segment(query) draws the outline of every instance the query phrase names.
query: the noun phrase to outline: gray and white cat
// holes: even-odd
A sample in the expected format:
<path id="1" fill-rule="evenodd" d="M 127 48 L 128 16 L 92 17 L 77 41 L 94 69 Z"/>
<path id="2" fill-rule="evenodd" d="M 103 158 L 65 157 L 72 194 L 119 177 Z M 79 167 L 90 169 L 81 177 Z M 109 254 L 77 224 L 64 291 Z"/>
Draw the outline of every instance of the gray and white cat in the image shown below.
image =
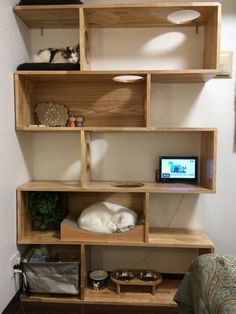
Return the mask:
<path id="1" fill-rule="evenodd" d="M 33 56 L 33 62 L 36 63 L 71 63 L 75 64 L 79 62 L 79 45 L 73 47 L 59 48 L 61 49 L 53 48 L 43 49 Z"/>
<path id="2" fill-rule="evenodd" d="M 108 202 L 96 202 L 85 208 L 82 212 L 77 221 L 80 228 L 87 231 L 98 233 L 109 234 L 117 232 L 124 232 L 129 230 L 133 228 L 137 222 L 137 214 L 132 210 L 121 205 Z"/>

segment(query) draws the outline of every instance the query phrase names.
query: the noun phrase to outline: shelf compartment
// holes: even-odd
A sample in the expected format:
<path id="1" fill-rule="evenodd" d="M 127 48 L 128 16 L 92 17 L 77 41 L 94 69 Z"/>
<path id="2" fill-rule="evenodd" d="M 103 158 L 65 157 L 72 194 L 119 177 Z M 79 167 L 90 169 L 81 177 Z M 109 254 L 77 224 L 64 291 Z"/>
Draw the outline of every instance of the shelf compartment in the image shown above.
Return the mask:
<path id="1" fill-rule="evenodd" d="M 184 63 L 176 63 L 172 58 L 172 62 L 163 65 L 163 52 L 160 49 L 160 55 L 157 48 L 155 52 L 156 56 L 156 63 L 147 64 L 152 60 L 148 56 L 140 60 L 139 64 L 146 63 L 147 68 L 154 70 L 161 69 L 190 69 L 190 72 L 194 72 L 194 69 L 207 69 L 211 72 L 215 72 L 218 68 L 221 14 L 221 7 L 220 3 L 200 3 L 195 2 L 191 3 L 178 3 L 140 4 L 102 5 L 84 6 L 83 9 L 88 28 L 108 28 L 106 29 L 119 28 L 156 28 L 160 36 L 174 30 L 177 32 L 184 32 L 187 40 L 191 38 L 192 42 L 181 48 L 186 52 L 189 48 L 194 46 L 198 49 L 198 53 L 195 58 L 191 60 L 191 57 L 194 51 L 186 53 L 183 57 L 187 61 Z M 179 10 L 195 10 L 200 13 L 200 17 L 195 20 L 181 24 L 174 24 L 168 21 L 168 15 Z M 111 41 L 115 34 L 109 33 L 105 40 L 107 40 L 101 53 L 107 60 L 107 67 L 109 67 L 109 59 L 111 52 L 109 49 L 106 53 L 106 47 L 109 47 L 109 36 Z M 149 37 L 135 49 L 141 51 L 150 39 Z M 124 66 L 124 61 L 118 66 L 124 68 L 131 70 L 133 64 L 128 64 Z M 96 65 L 91 62 L 91 68 L 96 70 Z M 196 37 L 192 36 L 192 33 L 195 32 L 196 27 Z M 154 39 L 158 35 L 155 33 L 151 39 Z M 187 32 L 192 28 L 191 35 Z M 110 68 L 115 69 L 111 62 Z M 122 38 L 124 36 L 122 32 L 120 36 Z M 97 65 L 97 68 L 101 68 L 101 65 Z M 126 43 L 121 41 L 122 46 Z M 91 36 L 90 40 L 92 43 L 93 39 Z M 166 52 L 169 56 L 170 51 Z M 113 58 L 118 57 L 114 54 Z M 160 58 L 162 61 L 158 63 Z"/>
<path id="2" fill-rule="evenodd" d="M 146 127 L 147 113 L 145 109 L 147 105 L 147 76 L 143 75 L 144 80 L 135 83 L 125 84 L 114 82 L 113 77 L 117 74 L 107 74 L 103 75 L 89 74 L 85 75 L 80 72 L 63 74 L 46 72 L 40 74 L 35 73 L 15 74 L 16 112 L 16 130 L 33 130 L 28 126 L 36 124 L 36 119 L 34 111 L 37 104 L 51 102 L 66 105 L 72 115 L 82 115 L 84 118 L 84 127 Z M 39 130 L 45 128 L 36 128 Z M 66 130 L 66 128 L 62 128 L 61 130 Z M 68 127 L 69 130 L 73 129 Z M 55 129 L 60 130 L 60 128 Z"/>
<path id="3" fill-rule="evenodd" d="M 31 5 L 23 6 L 17 5 L 13 8 L 15 13 L 28 27 L 33 29 L 38 28 L 79 28 L 79 11 L 80 5 Z"/>
<path id="4" fill-rule="evenodd" d="M 126 139 L 122 138 L 122 144 L 127 156 L 125 168 L 129 173 L 130 180 L 133 180 L 132 176 L 138 179 L 143 186 L 132 188 L 127 187 L 127 191 L 133 190 L 138 191 L 162 193 L 214 193 L 216 188 L 216 143 L 217 133 L 216 129 L 192 128 L 162 128 L 158 129 L 149 129 L 150 132 L 144 132 L 139 137 L 139 141 L 134 142 L 133 134 L 127 133 Z M 114 177 L 122 181 L 124 175 L 128 173 L 122 174 L 123 164 L 118 160 L 114 171 L 107 171 L 105 165 L 111 163 L 115 157 L 113 152 L 117 153 L 117 143 L 119 143 L 122 135 L 118 134 L 112 135 L 108 132 L 104 135 L 99 133 L 87 132 L 90 136 L 84 149 L 88 152 L 89 160 L 85 158 L 82 162 L 82 169 L 89 164 L 90 172 L 90 178 L 84 182 L 84 188 L 97 189 L 103 188 L 113 192 L 123 188 L 116 187 L 117 182 L 111 182 Z M 172 184 L 166 183 L 155 183 L 151 180 L 155 177 L 155 172 L 157 165 L 157 160 L 160 155 L 181 156 L 199 156 L 199 182 L 196 184 L 190 184 L 176 183 Z M 98 141 L 101 138 L 108 143 L 106 153 L 103 158 L 103 173 L 96 172 L 94 176 L 94 167 L 93 156 L 89 154 L 94 141 Z M 147 136 L 149 145 L 144 148 L 149 151 L 152 157 L 145 155 L 145 150 L 143 151 L 142 161 L 147 159 L 152 168 L 143 173 L 139 171 L 137 178 L 137 168 L 142 169 L 146 166 L 147 162 L 139 164 L 133 169 L 134 166 L 133 159 L 128 157 L 140 154 L 140 147 L 142 147 L 142 143 L 146 143 L 146 137 Z M 152 181 L 146 184 L 145 179 Z M 131 149 L 128 143 L 133 143 Z"/>
<path id="5" fill-rule="evenodd" d="M 89 205 L 95 202 L 103 201 L 107 201 L 113 203 L 119 204 L 132 209 L 137 213 L 138 219 L 144 221 L 145 211 L 145 194 L 141 193 L 111 193 L 103 192 L 99 193 L 90 192 L 80 193 L 69 193 L 67 197 L 68 201 L 67 202 L 68 212 L 75 216 L 71 219 L 65 219 L 61 224 L 61 240 L 64 242 L 95 243 L 109 243 L 124 244 L 137 243 L 141 244 L 144 243 L 145 223 L 138 223 L 135 228 L 129 231 L 121 233 L 107 234 L 101 234 L 89 232 L 80 229 L 77 224 L 77 219 L 84 208 Z"/>
<path id="6" fill-rule="evenodd" d="M 30 192 L 35 191 L 50 191 L 44 188 L 38 189 L 31 184 L 28 191 L 25 190 L 25 186 L 21 187 L 23 189 L 17 191 L 18 215 L 18 243 L 28 243 L 43 244 L 41 243 L 57 244 L 96 243 L 122 244 L 126 245 L 135 244 L 139 245 L 144 244 L 147 234 L 148 226 L 146 226 L 147 220 L 145 217 L 147 209 L 146 194 L 144 193 L 129 193 L 125 192 L 121 193 L 109 193 L 105 192 L 101 193 L 87 192 L 68 192 L 67 187 L 66 188 L 67 192 L 63 192 L 64 205 L 67 212 L 75 217 L 72 225 L 65 222 L 61 224 L 61 230 L 47 231 L 34 230 L 33 228 L 31 215 L 29 211 L 29 204 Z M 83 209 L 87 206 L 97 201 L 106 201 L 116 203 L 133 209 L 137 214 L 140 222 L 132 230 L 122 233 L 106 234 L 100 234 L 84 231 L 79 228 L 76 221 Z"/>
<path id="7" fill-rule="evenodd" d="M 116 290 L 114 285 L 109 286 L 105 289 L 98 292 L 88 288 L 85 288 L 85 298 L 84 300 L 74 297 L 52 297 L 49 295 L 37 295 L 33 294 L 29 296 L 22 294 L 20 298 L 21 302 L 32 303 L 38 303 L 71 304 L 103 304 L 126 305 L 155 306 L 172 307 L 176 307 L 176 304 L 173 299 L 181 280 L 167 279 L 161 283 L 154 297 L 151 293 L 144 293 L 139 291 L 122 293 L 119 295 L 116 294 Z"/>
<path id="8" fill-rule="evenodd" d="M 173 26 L 173 24 L 166 19 L 168 15 L 178 10 L 196 10 L 200 13 L 200 17 L 197 20 L 198 25 L 204 25 L 208 23 L 211 18 L 216 14 L 221 4 L 217 2 L 209 3 L 201 3 L 193 2 L 191 3 L 164 3 L 132 4 L 110 4 L 100 5 L 92 4 L 83 6 L 87 20 L 88 25 L 91 27 L 111 28 L 112 27 L 154 27 Z M 196 25 L 196 20 L 184 24 L 186 26 Z"/>
<path id="9" fill-rule="evenodd" d="M 33 224 L 31 215 L 29 211 L 29 203 L 30 191 L 21 191 L 17 190 L 17 226 L 18 224 L 17 233 L 18 243 L 20 244 L 24 243 L 25 244 L 46 244 L 44 243 L 53 244 L 60 244 L 60 235 L 59 230 L 42 231 L 33 229 Z M 63 198 L 63 204 L 65 204 L 64 196 Z M 46 238 L 46 243 L 45 241 Z"/>

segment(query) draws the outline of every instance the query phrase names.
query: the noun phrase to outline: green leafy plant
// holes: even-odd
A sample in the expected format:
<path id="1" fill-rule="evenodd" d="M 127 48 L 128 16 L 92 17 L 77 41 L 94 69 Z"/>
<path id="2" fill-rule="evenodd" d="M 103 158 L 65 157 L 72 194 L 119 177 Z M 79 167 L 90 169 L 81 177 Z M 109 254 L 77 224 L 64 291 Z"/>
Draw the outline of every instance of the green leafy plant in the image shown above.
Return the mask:
<path id="1" fill-rule="evenodd" d="M 55 192 L 33 192 L 30 194 L 29 209 L 32 217 L 33 223 L 33 228 L 36 230 L 59 230 L 61 221 L 65 218 L 66 213 L 63 208 L 62 201 L 62 194 Z"/>

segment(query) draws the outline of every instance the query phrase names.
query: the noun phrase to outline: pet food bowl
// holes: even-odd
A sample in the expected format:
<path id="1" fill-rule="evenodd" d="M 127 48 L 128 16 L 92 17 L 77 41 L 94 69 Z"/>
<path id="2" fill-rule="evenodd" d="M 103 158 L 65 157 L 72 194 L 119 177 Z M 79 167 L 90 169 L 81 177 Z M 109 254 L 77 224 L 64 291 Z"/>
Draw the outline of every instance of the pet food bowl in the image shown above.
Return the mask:
<path id="1" fill-rule="evenodd" d="M 155 281 L 159 279 L 161 279 L 161 275 L 158 273 L 153 271 L 145 270 L 143 271 L 141 271 L 139 275 L 139 279 L 143 281 Z"/>
<path id="2" fill-rule="evenodd" d="M 134 275 L 132 271 L 126 270 L 120 270 L 115 272 L 115 277 L 117 280 L 128 281 L 134 278 Z"/>
<path id="3" fill-rule="evenodd" d="M 101 290 L 107 287 L 108 273 L 106 271 L 102 270 L 94 270 L 96 271 L 92 271 L 89 275 L 90 283 L 91 288 L 95 290 Z"/>

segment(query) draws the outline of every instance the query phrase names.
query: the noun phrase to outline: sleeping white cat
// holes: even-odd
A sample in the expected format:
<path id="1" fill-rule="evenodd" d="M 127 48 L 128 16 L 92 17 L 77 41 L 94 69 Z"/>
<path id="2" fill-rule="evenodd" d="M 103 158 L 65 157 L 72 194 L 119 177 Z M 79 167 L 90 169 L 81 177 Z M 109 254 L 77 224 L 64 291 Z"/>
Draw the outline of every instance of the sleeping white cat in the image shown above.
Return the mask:
<path id="1" fill-rule="evenodd" d="M 85 208 L 82 212 L 77 221 L 80 228 L 87 231 L 98 233 L 111 234 L 111 233 L 128 231 L 133 228 L 137 222 L 137 214 L 132 210 L 121 205 L 108 202 L 96 202 Z"/>

